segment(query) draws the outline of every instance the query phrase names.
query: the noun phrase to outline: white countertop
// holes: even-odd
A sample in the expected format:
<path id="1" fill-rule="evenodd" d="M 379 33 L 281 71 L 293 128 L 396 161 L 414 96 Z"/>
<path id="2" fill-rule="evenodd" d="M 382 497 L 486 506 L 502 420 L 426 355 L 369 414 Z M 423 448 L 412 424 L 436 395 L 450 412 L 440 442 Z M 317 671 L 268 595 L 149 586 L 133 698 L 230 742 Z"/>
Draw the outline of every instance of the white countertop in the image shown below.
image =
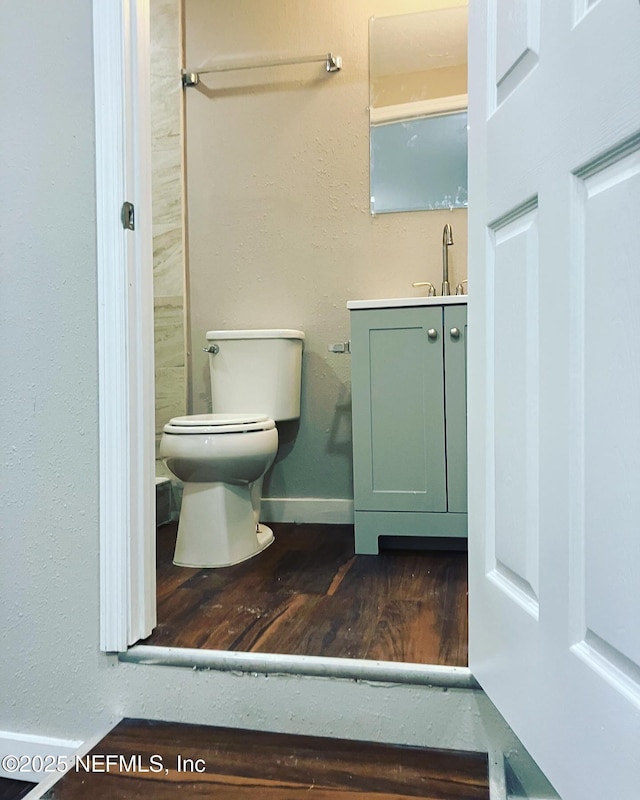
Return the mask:
<path id="1" fill-rule="evenodd" d="M 374 309 L 408 307 L 442 305 L 467 304 L 468 295 L 452 295 L 451 296 L 429 297 L 395 298 L 360 300 L 351 300 L 347 302 L 347 308 L 351 310 Z"/>

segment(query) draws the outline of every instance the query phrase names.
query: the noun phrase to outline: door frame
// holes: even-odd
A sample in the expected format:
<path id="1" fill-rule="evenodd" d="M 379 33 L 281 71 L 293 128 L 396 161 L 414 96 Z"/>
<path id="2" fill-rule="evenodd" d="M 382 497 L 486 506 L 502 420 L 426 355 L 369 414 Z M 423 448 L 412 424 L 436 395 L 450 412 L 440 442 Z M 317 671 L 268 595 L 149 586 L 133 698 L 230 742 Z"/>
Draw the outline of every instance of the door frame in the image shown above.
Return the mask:
<path id="1" fill-rule="evenodd" d="M 98 310 L 100 525 L 100 650 L 120 653 L 134 642 L 149 635 L 156 622 L 155 600 L 154 411 L 154 359 L 148 343 L 153 341 L 153 294 L 150 148 L 140 144 L 150 142 L 149 53 L 149 0 L 93 0 L 93 21 L 96 163 L 96 211 Z M 140 210 L 134 231 L 124 229 L 120 211 L 127 200 Z"/>

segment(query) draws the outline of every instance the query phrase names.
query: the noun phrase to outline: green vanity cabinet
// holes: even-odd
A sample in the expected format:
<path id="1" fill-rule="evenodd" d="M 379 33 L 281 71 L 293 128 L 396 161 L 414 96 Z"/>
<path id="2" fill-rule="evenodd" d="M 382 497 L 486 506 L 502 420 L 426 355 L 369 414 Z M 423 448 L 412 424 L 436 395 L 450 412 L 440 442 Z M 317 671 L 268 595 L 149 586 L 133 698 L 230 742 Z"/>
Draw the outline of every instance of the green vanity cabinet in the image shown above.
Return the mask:
<path id="1" fill-rule="evenodd" d="M 466 304 L 435 304 L 432 300 L 429 304 L 402 307 L 351 309 L 351 332 L 355 537 L 356 553 L 378 553 L 378 536 L 465 537 L 467 532 L 466 503 Z"/>

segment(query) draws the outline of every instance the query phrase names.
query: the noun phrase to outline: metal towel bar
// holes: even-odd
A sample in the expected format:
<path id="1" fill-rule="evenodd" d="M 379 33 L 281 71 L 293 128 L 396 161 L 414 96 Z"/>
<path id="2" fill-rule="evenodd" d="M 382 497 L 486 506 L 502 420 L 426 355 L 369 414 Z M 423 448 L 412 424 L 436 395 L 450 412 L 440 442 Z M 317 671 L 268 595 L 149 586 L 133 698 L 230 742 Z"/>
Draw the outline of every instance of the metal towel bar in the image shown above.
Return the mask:
<path id="1" fill-rule="evenodd" d="M 256 60 L 218 65 L 196 70 L 182 70 L 182 84 L 184 88 L 197 85 L 201 75 L 220 72 L 299 64 L 321 62 L 325 62 L 327 72 L 338 72 L 342 67 L 342 58 L 329 52 L 327 54 L 286 58 L 279 58 L 268 60 Z"/>

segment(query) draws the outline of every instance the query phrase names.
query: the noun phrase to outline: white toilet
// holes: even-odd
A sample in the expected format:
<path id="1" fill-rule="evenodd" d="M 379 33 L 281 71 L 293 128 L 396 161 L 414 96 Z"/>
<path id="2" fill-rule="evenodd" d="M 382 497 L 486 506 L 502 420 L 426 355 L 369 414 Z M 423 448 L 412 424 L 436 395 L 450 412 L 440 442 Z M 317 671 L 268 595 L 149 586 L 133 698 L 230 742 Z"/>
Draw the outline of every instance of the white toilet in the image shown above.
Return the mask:
<path id="1" fill-rule="evenodd" d="M 193 567 L 225 567 L 241 562 L 259 553 L 271 544 L 274 538 L 271 529 L 258 523 L 263 477 L 277 455 L 278 438 L 275 422 L 297 419 L 300 415 L 301 362 L 304 333 L 296 330 L 207 331 L 213 413 L 172 418 L 165 427 L 160 446 L 160 455 L 171 472 L 184 483 L 184 487 L 174 559 L 175 565 Z"/>

